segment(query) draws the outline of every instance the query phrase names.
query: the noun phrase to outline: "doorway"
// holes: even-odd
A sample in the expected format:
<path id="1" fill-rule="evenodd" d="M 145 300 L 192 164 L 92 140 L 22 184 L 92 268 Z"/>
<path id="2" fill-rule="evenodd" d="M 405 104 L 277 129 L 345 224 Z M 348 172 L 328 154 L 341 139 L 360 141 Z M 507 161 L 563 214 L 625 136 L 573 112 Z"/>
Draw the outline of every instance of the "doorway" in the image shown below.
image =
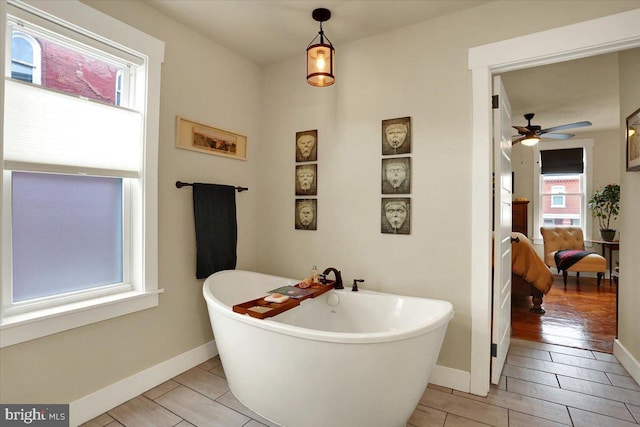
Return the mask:
<path id="1" fill-rule="evenodd" d="M 490 282 L 491 236 L 487 231 L 491 225 L 490 197 L 492 136 L 491 127 L 491 76 L 498 73 L 601 54 L 640 46 L 640 28 L 636 25 L 640 17 L 640 9 L 580 23 L 474 48 L 469 50 L 469 68 L 472 72 L 473 98 L 472 191 L 472 275 L 471 298 L 472 332 L 470 390 L 472 394 L 486 395 L 489 389 L 490 341 L 491 314 L 490 309 Z M 524 44 L 530 48 L 524 50 L 515 48 Z"/>
<path id="2" fill-rule="evenodd" d="M 528 212 L 523 216 L 529 220 L 520 231 L 530 240 L 540 258 L 545 259 L 539 226 L 577 226 L 583 229 L 587 250 L 600 253 L 600 245 L 589 243 L 593 239 L 597 239 L 597 221 L 593 221 L 587 203 L 590 194 L 607 184 L 621 182 L 620 159 L 623 153 L 620 144 L 619 60 L 617 52 L 605 54 L 507 72 L 500 75 L 510 99 L 514 126 L 538 125 L 543 129 L 573 123 L 588 121 L 591 125 L 559 130 L 556 134 L 575 135 L 567 139 L 546 139 L 533 147 L 518 143 L 513 145 L 511 158 L 514 178 L 514 197 L 525 200 L 522 205 Z M 512 337 L 603 352 L 612 353 L 616 329 L 616 286 L 606 276 L 602 286 L 596 286 L 595 276 L 583 273 L 578 282 L 575 273 L 570 273 L 567 287 L 554 269 L 555 281 L 543 301 L 544 314 L 530 313 L 531 298 L 512 295 Z M 540 150 L 547 149 L 560 150 L 570 148 L 584 151 L 586 160 L 579 173 L 569 172 L 559 175 L 560 170 L 544 175 L 534 173 L 540 170 Z M 555 189 L 563 195 L 539 197 L 539 193 L 545 186 L 547 191 Z M 617 259 L 617 251 L 605 255 Z M 526 113 L 534 113 L 533 118 Z"/>

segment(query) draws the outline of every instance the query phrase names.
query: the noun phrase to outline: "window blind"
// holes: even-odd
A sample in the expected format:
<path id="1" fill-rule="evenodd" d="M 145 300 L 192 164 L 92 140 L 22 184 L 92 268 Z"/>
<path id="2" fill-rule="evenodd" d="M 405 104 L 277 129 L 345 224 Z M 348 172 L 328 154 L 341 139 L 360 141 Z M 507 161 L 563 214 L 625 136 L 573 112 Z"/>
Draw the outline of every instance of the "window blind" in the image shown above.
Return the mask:
<path id="1" fill-rule="evenodd" d="M 5 79 L 5 119 L 4 150 L 5 168 L 12 169 L 12 165 L 20 164 L 22 170 L 43 170 L 42 165 L 52 166 L 51 171 L 101 171 L 106 177 L 112 175 L 135 177 L 140 173 L 142 162 L 142 118 L 139 112 L 96 102 L 31 85 Z"/>
<path id="2" fill-rule="evenodd" d="M 548 150 L 544 150 L 540 152 L 541 160 L 541 174 L 549 174 L 547 175 L 559 174 L 584 173 L 584 152 L 583 148 L 572 148 L 570 149 Z"/>

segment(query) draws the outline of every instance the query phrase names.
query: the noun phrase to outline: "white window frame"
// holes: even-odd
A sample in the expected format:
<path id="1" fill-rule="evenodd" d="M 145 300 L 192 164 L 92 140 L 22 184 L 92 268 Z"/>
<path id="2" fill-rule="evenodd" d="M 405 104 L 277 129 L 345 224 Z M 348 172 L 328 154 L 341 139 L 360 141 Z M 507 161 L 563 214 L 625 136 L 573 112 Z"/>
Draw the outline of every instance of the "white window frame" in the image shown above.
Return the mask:
<path id="1" fill-rule="evenodd" d="M 118 69 L 116 74 L 115 85 L 115 105 L 119 106 L 123 104 L 123 89 L 122 91 L 123 85 L 123 75 L 122 70 Z"/>
<path id="2" fill-rule="evenodd" d="M 143 59 L 144 72 L 136 74 L 134 101 L 143 112 L 144 160 L 139 178 L 125 180 L 127 196 L 125 202 L 130 210 L 131 234 L 131 268 L 132 286 L 115 292 L 111 289 L 100 289 L 87 300 L 85 296 L 69 295 L 63 304 L 36 304 L 32 310 L 16 310 L 6 313 L 1 307 L 7 307 L 7 288 L 11 288 L 11 278 L 4 267 L 1 277 L 0 310 L 0 348 L 63 331 L 157 306 L 162 289 L 158 289 L 157 256 L 157 184 L 160 89 L 160 69 L 164 54 L 164 43 L 142 32 L 77 1 L 47 2 L 8 0 L 8 7 L 3 0 L 0 9 L 1 31 L 7 35 L 7 12 L 15 8 L 41 16 L 43 22 L 49 21 L 67 27 L 72 34 L 79 32 L 91 36 L 83 38 L 83 42 L 91 41 L 106 42 L 125 54 Z M 0 249 L 3 261 L 10 257 L 11 251 L 10 215 L 3 202 L 0 233 Z M 5 202 L 10 195 L 10 171 L 2 173 L 0 189 L 1 200 Z M 4 100 L 4 76 L 6 72 L 3 63 L 0 85 L 0 94 Z M 1 47 L 3 58 L 7 57 L 6 44 Z"/>
<path id="3" fill-rule="evenodd" d="M 540 185 L 541 181 L 540 164 L 540 151 L 549 150 L 580 148 L 584 148 L 584 179 L 582 183 L 584 192 L 581 222 L 585 240 L 591 240 L 592 218 L 588 215 L 586 195 L 591 194 L 593 185 L 593 150 L 594 140 L 591 138 L 555 141 L 540 141 L 537 145 L 533 147 L 532 153 L 534 166 L 533 171 L 533 228 L 534 226 L 533 240 L 535 244 L 543 244 L 543 240 L 539 230 L 544 225 L 542 219 L 542 213 L 543 205 Z"/>

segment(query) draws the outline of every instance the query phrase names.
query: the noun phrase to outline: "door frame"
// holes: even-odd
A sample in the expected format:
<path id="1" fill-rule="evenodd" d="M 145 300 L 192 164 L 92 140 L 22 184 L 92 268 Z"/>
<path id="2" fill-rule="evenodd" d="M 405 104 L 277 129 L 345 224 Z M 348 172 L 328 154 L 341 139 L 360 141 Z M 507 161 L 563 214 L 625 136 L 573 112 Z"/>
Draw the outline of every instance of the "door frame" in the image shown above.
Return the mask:
<path id="1" fill-rule="evenodd" d="M 471 317 L 472 329 L 469 392 L 483 396 L 488 395 L 490 384 L 491 308 L 491 159 L 493 145 L 491 96 L 493 74 L 544 65 L 640 47 L 640 8 L 629 11 L 468 49 L 468 67 L 472 73 L 473 118 L 472 131 L 472 182 L 471 289 Z"/>

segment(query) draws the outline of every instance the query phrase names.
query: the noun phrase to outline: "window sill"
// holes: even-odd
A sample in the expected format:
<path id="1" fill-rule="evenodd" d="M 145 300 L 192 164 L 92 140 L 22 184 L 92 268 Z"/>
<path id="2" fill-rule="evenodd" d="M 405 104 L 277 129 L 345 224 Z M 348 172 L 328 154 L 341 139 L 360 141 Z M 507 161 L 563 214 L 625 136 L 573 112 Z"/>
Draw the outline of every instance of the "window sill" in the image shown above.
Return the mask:
<path id="1" fill-rule="evenodd" d="M 55 307 L 38 310 L 4 317 L 0 323 L 0 348 L 2 348 L 78 327 L 158 306 L 158 294 L 163 293 L 163 289 L 145 292 L 131 291 Z"/>

